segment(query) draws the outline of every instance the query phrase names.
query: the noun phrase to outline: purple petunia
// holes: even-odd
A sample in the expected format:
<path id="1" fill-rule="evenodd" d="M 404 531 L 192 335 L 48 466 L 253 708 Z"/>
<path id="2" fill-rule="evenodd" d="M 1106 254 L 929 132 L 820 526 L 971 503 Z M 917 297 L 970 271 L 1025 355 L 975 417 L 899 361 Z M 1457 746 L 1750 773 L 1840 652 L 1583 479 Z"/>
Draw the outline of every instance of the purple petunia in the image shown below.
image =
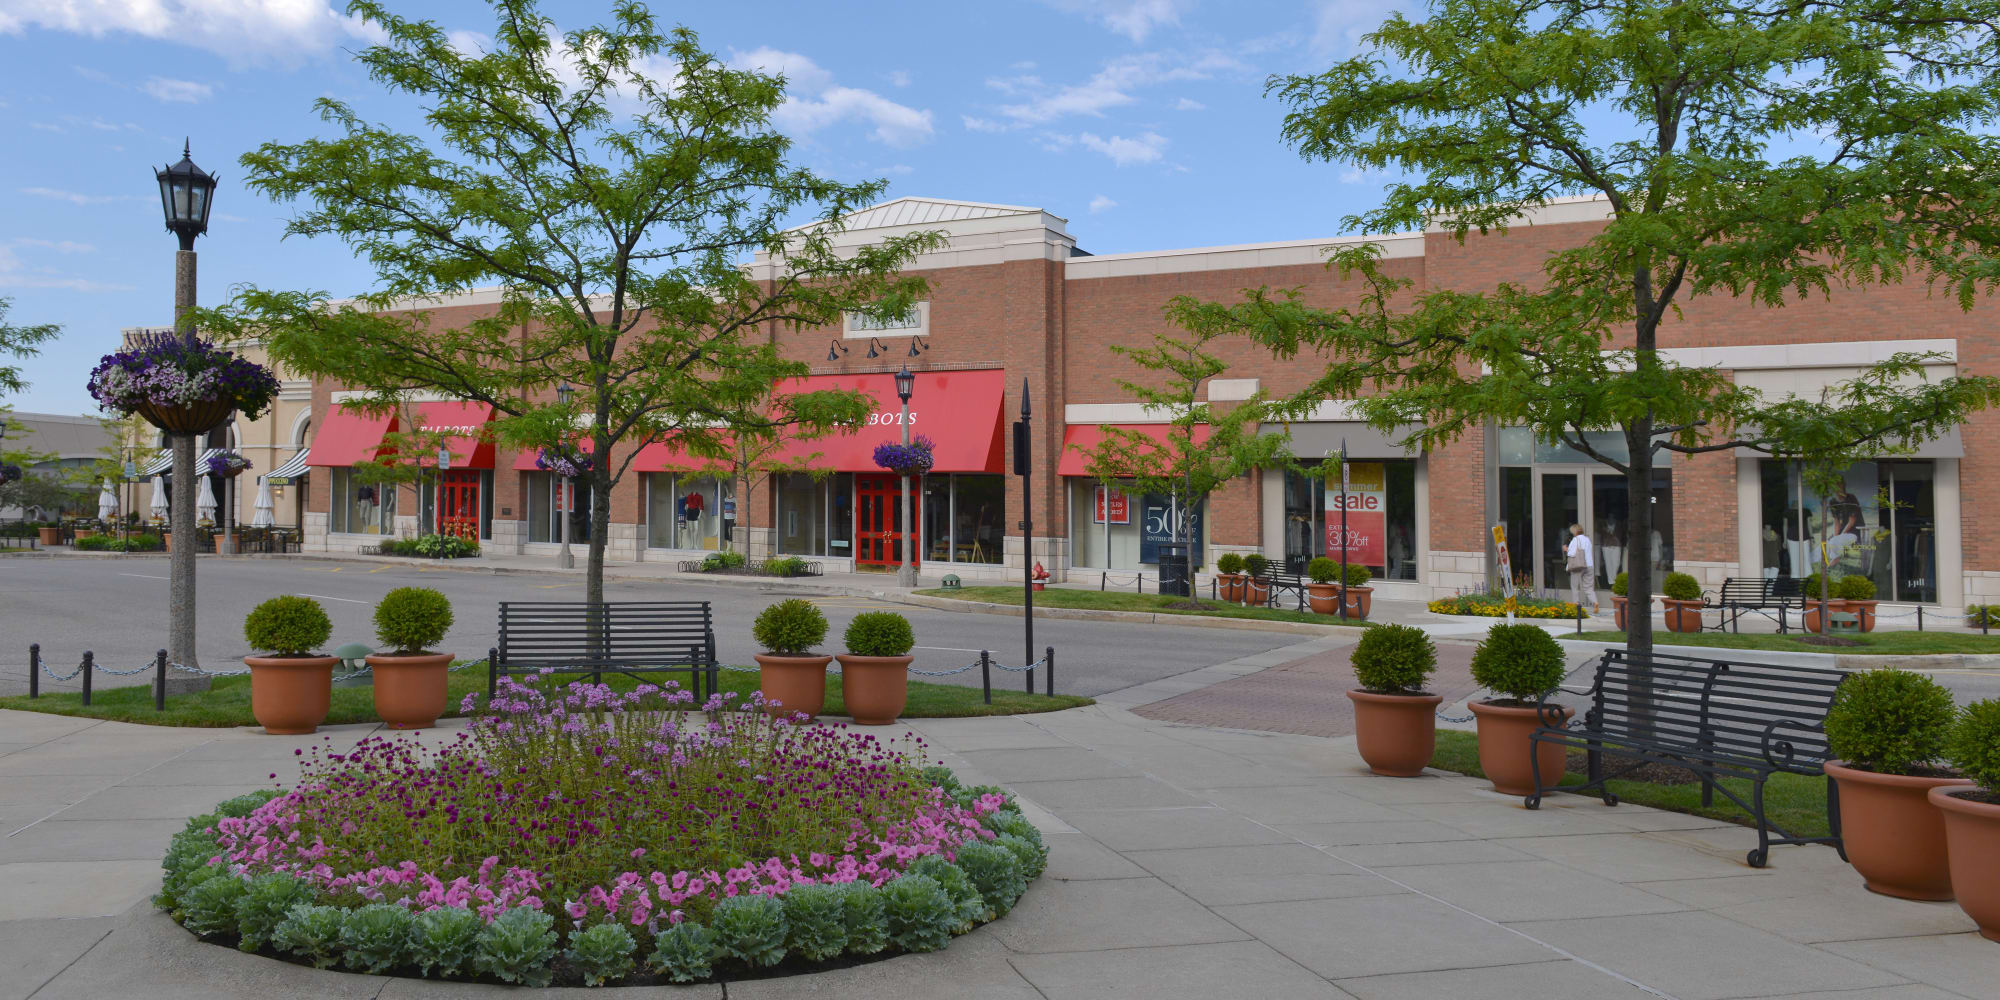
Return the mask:
<path id="1" fill-rule="evenodd" d="M 87 388 L 103 409 L 127 415 L 143 406 L 184 407 L 225 399 L 248 419 L 255 419 L 271 406 L 279 391 L 279 382 L 269 369 L 205 341 L 187 342 L 169 335 L 145 339 L 131 348 L 104 356 L 91 374 Z"/>
<path id="2" fill-rule="evenodd" d="M 877 446 L 873 454 L 873 459 L 877 466 L 883 469 L 907 475 L 921 475 L 929 471 L 934 463 L 933 451 L 934 443 L 927 436 L 917 435 L 910 444 L 886 442 Z"/>
<path id="3" fill-rule="evenodd" d="M 535 462 L 536 468 L 570 478 L 585 476 L 593 469 L 593 461 L 591 455 L 575 449 L 552 449 L 547 447 L 539 449 Z"/>

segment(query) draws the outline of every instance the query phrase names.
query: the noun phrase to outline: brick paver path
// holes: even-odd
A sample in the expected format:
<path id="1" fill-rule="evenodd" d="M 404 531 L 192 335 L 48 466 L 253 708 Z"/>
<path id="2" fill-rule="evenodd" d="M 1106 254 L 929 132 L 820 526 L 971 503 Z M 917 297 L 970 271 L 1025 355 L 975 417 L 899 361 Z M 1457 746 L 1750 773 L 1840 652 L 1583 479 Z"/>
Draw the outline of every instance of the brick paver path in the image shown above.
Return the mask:
<path id="1" fill-rule="evenodd" d="M 1133 709 L 1134 713 L 1157 720 L 1206 726 L 1329 737 L 1353 733 L 1352 703 L 1343 693 L 1356 685 L 1348 659 L 1352 645 L 1297 660 Z M 1470 675 L 1471 643 L 1438 642 L 1438 671 L 1432 675 L 1428 690 L 1443 695 L 1446 707 L 1479 690 Z"/>

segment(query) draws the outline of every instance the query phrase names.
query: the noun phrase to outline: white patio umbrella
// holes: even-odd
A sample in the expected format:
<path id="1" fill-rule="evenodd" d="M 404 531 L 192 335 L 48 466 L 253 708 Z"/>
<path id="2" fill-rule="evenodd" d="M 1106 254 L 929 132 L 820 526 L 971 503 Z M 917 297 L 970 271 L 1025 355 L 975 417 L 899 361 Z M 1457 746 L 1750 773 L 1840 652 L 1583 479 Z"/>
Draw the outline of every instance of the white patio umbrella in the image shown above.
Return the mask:
<path id="1" fill-rule="evenodd" d="M 271 527 L 275 525 L 274 506 L 271 487 L 264 477 L 260 476 L 253 517 L 251 525 L 258 527 Z"/>
<path id="2" fill-rule="evenodd" d="M 118 514 L 118 502 L 114 486 L 110 480 L 106 478 L 103 482 L 98 501 L 98 511 L 97 516 L 99 520 L 107 521 L 115 518 Z"/>
<path id="3" fill-rule="evenodd" d="M 203 471 L 195 480 L 196 507 L 197 519 L 205 519 L 214 522 L 216 516 L 217 506 L 207 473 Z"/>
<path id="4" fill-rule="evenodd" d="M 152 485 L 150 513 L 155 518 L 165 519 L 169 513 L 168 489 L 163 475 L 155 475 Z"/>

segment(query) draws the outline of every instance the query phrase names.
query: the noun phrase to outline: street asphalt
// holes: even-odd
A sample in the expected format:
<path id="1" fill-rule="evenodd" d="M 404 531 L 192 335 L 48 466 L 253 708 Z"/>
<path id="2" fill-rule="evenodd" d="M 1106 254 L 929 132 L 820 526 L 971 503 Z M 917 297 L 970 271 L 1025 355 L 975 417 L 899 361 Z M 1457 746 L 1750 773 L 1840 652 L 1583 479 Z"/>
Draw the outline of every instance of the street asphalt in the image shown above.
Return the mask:
<path id="1" fill-rule="evenodd" d="M 198 568 L 198 649 L 202 666 L 214 670 L 241 669 L 243 616 L 258 602 L 277 593 L 317 597 L 335 623 L 331 645 L 374 642 L 370 618 L 375 601 L 394 586 L 417 585 L 436 588 L 451 597 L 458 620 L 443 647 L 465 658 L 482 657 L 496 642 L 498 602 L 582 600 L 584 582 L 577 575 L 497 573 L 421 563 L 406 565 L 275 559 L 203 559 Z M 25 694 L 29 643 L 39 643 L 51 670 L 67 674 L 89 649 L 98 663 L 118 670 L 144 666 L 166 642 L 168 570 L 164 556 L 114 558 L 0 558 L 0 694 Z M 1096 695 L 1302 641 L 1300 636 L 1269 632 L 1106 622 L 1036 620 L 1035 648 L 1056 647 L 1058 693 Z M 815 596 L 831 625 L 825 652 L 838 652 L 840 634 L 858 612 L 889 609 L 910 618 L 918 639 L 916 669 L 949 670 L 978 660 L 980 649 L 991 650 L 995 661 L 1019 666 L 1025 659 L 1022 619 L 930 609 L 865 598 Z M 607 581 L 608 600 L 706 600 L 714 603 L 721 663 L 750 664 L 756 649 L 750 625 L 760 609 L 787 596 L 742 585 Z M 1022 675 L 994 671 L 995 687 L 1019 688 Z M 979 685 L 977 669 L 938 681 Z M 98 675 L 98 686 L 147 681 Z M 76 689 L 74 682 L 46 689 Z"/>

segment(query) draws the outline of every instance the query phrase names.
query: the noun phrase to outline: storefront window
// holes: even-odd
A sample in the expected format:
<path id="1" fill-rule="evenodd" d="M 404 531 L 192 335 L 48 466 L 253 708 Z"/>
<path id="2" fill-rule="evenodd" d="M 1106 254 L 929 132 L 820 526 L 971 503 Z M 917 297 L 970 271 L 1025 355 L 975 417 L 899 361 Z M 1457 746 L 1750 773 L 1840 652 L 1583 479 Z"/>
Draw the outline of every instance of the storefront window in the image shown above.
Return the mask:
<path id="1" fill-rule="evenodd" d="M 1844 471 L 1838 491 L 1823 497 L 1805 484 L 1797 462 L 1767 460 L 1760 462 L 1763 570 L 1765 577 L 1806 575 L 1822 568 L 1822 551 L 1833 576 L 1862 575 L 1875 581 L 1877 598 L 1922 603 L 1936 603 L 1934 468 L 1930 461 L 1890 461 L 1854 463 Z"/>
<path id="2" fill-rule="evenodd" d="M 396 510 L 397 487 L 393 484 L 366 484 L 361 482 L 352 468 L 331 468 L 331 506 L 330 531 L 335 533 L 380 534 L 393 533 Z"/>
<path id="3" fill-rule="evenodd" d="M 655 548 L 703 550 L 716 550 L 733 541 L 737 515 L 734 492 L 728 483 L 712 477 L 683 478 L 670 474 L 648 474 L 648 546 Z"/>
<path id="4" fill-rule="evenodd" d="M 1377 579 L 1416 580 L 1416 509 L 1415 460 L 1350 461 L 1350 489 L 1355 498 L 1349 510 L 1347 529 L 1352 540 L 1349 547 Z M 1330 542 L 1340 530 L 1339 508 L 1329 509 L 1329 494 L 1322 469 L 1338 469 L 1321 462 L 1308 462 L 1309 475 L 1290 470 L 1285 473 L 1285 566 L 1289 572 L 1302 573 L 1312 558 L 1330 553 Z"/>
<path id="5" fill-rule="evenodd" d="M 1206 565 L 1208 533 L 1202 508 L 1196 508 L 1192 517 L 1165 495 L 1142 495 L 1117 486 L 1100 491 L 1099 483 L 1084 477 L 1070 478 L 1070 539 L 1073 565 L 1097 569 L 1134 570 L 1157 567 L 1157 547 L 1174 539 L 1177 517 L 1183 521 L 1180 530 L 1191 532 L 1195 541 L 1197 561 Z M 1099 500 L 1106 501 L 1101 510 Z"/>
<path id="6" fill-rule="evenodd" d="M 828 554 L 826 544 L 828 539 L 827 506 L 828 484 L 803 474 L 792 473 L 776 477 L 774 485 L 777 501 L 776 551 L 780 554 L 793 555 L 824 556 Z"/>
<path id="7" fill-rule="evenodd" d="M 1005 481 L 997 475 L 953 475 L 953 562 L 997 564 L 1002 561 L 1004 542 Z"/>
<path id="8" fill-rule="evenodd" d="M 565 482 L 564 478 L 545 472 L 527 473 L 527 503 L 529 514 L 529 542 L 560 542 L 562 538 L 562 524 L 559 512 L 561 505 L 561 490 Z M 569 480 L 576 496 L 571 506 L 569 538 L 572 543 L 587 542 L 589 537 L 591 488 L 588 479 Z"/>

